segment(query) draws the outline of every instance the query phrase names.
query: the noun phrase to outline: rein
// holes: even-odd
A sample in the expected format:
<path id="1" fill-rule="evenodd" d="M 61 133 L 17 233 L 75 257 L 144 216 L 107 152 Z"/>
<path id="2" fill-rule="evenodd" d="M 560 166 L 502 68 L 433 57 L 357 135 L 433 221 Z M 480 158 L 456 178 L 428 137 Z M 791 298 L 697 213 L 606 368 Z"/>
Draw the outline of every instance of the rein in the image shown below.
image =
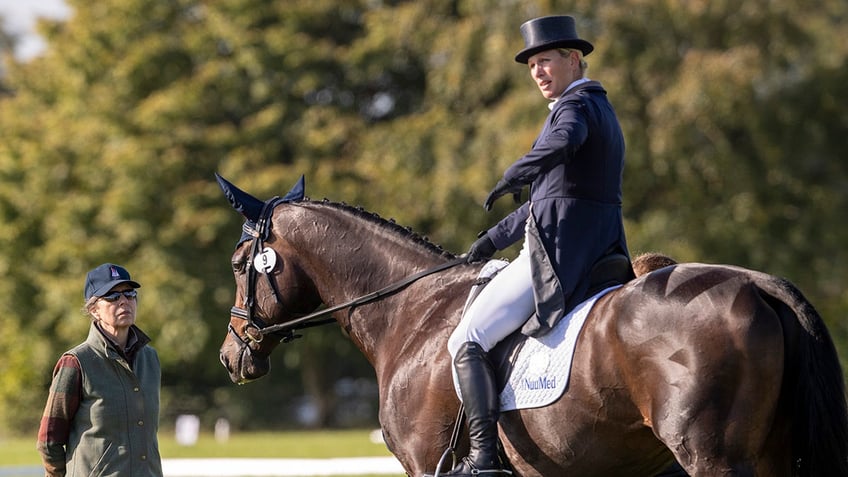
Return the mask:
<path id="1" fill-rule="evenodd" d="M 323 320 L 318 323 L 309 323 L 315 320 L 344 309 L 353 308 L 376 301 L 399 291 L 422 278 L 456 266 L 465 262 L 465 257 L 460 257 L 415 274 L 381 289 L 346 302 L 296 319 L 288 322 L 267 326 L 259 330 L 263 334 L 282 332 L 317 325 L 329 323 L 336 320 L 332 319 Z"/>
<path id="2" fill-rule="evenodd" d="M 282 342 L 288 342 L 301 336 L 294 333 L 295 330 L 328 324 L 336 320 L 332 318 L 323 318 L 333 313 L 344 309 L 353 308 L 380 300 L 401 290 L 425 277 L 465 263 L 466 257 L 458 257 L 429 269 L 424 270 L 383 288 L 341 304 L 306 315 L 285 323 L 267 325 L 255 316 L 255 285 L 258 273 L 265 275 L 273 292 L 276 303 L 280 303 L 281 299 L 277 286 L 269 273 L 257 271 L 253 262 L 264 249 L 264 242 L 268 237 L 271 227 L 271 217 L 276 206 L 286 201 L 275 196 L 263 206 L 259 221 L 254 226 L 247 222 L 243 226 L 243 231 L 254 238 L 247 264 L 248 270 L 248 278 L 246 294 L 246 308 L 234 306 L 230 310 L 231 316 L 246 320 L 249 326 L 245 331 L 246 337 L 251 341 L 258 343 L 262 341 L 266 335 L 277 335 Z M 235 331 L 230 324 L 229 329 L 240 341 L 245 342 Z M 249 332 L 252 326 L 254 333 Z"/>

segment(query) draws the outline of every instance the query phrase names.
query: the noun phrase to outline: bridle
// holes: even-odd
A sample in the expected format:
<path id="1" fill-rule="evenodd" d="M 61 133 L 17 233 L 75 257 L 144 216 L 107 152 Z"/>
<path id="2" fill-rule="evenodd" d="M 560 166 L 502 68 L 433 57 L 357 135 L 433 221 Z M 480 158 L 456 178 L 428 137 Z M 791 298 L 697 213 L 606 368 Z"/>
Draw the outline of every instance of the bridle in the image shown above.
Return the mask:
<path id="1" fill-rule="evenodd" d="M 250 348 L 249 342 L 260 344 L 266 335 L 274 336 L 281 342 L 287 343 L 302 336 L 295 331 L 331 323 L 337 320 L 326 316 L 341 310 L 355 307 L 376 301 L 400 291 L 421 278 L 440 272 L 466 262 L 466 258 L 461 256 L 412 275 L 376 291 L 341 304 L 299 317 L 289 322 L 269 325 L 255 315 L 256 299 L 255 295 L 257 274 L 261 274 L 254 265 L 254 261 L 264 249 L 264 244 L 270 233 L 273 211 L 278 205 L 288 201 L 277 196 L 264 203 L 259 219 L 254 225 L 248 221 L 243 224 L 243 231 L 252 238 L 251 249 L 246 262 L 247 272 L 247 287 L 245 295 L 245 309 L 234 305 L 230 311 L 231 316 L 248 321 L 243 337 L 237 333 L 232 324 L 228 324 L 228 331 L 238 340 Z M 281 295 L 269 271 L 262 273 L 267 279 L 277 304 L 281 303 Z"/>
<path id="2" fill-rule="evenodd" d="M 277 205 L 284 202 L 280 197 L 276 196 L 264 203 L 258 221 L 253 225 L 249 220 L 244 223 L 242 229 L 244 233 L 252 237 L 252 242 L 245 266 L 247 267 L 247 287 L 245 295 L 245 308 L 233 306 L 230 312 L 231 316 L 248 321 L 242 338 L 230 323 L 227 329 L 240 341 L 246 345 L 251 342 L 258 343 L 263 341 L 264 335 L 269 333 L 263 331 L 267 326 L 262 320 L 255 315 L 256 299 L 256 283 L 258 271 L 254 265 L 254 261 L 258 255 L 264 248 L 264 244 L 270 234 L 272 214 Z M 281 296 L 275 282 L 272 278 L 270 273 L 262 273 L 267 279 L 276 303 L 281 303 Z M 286 334 L 280 333 L 279 340 L 284 341 L 289 341 L 295 338 L 292 333 Z"/>

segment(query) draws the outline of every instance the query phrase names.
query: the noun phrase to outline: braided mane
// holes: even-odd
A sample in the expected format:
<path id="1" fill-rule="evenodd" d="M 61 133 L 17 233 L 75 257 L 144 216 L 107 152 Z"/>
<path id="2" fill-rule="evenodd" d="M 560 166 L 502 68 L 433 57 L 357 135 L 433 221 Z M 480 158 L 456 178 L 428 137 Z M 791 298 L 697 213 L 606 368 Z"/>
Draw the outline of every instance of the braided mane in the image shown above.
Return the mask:
<path id="1" fill-rule="evenodd" d="M 376 213 L 370 212 L 361 207 L 355 207 L 342 202 L 335 202 L 325 198 L 320 201 L 314 201 L 307 197 L 299 203 L 331 208 L 353 216 L 353 217 L 365 220 L 415 243 L 425 248 L 431 252 L 442 256 L 449 259 L 454 259 L 456 255 L 443 249 L 441 246 L 433 243 L 427 238 L 413 231 L 411 227 L 405 227 L 400 225 L 393 219 L 384 219 Z"/>

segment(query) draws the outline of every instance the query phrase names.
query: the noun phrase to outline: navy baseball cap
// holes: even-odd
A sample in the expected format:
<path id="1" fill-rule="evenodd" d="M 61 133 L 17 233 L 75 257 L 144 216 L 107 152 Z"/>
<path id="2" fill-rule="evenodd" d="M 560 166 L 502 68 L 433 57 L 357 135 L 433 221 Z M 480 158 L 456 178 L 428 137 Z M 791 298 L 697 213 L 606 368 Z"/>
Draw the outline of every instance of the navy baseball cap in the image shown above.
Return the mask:
<path id="1" fill-rule="evenodd" d="M 129 273 L 125 268 L 115 264 L 108 263 L 104 263 L 92 270 L 87 274 L 84 290 L 84 295 L 86 301 L 95 296 L 102 296 L 118 284 L 127 283 L 134 288 L 140 288 L 140 284 L 132 280 Z"/>

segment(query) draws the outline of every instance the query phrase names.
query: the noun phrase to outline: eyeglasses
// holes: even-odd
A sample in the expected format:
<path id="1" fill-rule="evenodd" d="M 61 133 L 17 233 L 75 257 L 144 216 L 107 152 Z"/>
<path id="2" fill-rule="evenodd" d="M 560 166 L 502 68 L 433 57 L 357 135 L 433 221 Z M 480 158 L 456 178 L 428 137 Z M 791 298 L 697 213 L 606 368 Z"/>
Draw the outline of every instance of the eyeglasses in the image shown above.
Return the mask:
<path id="1" fill-rule="evenodd" d="M 138 294 L 136 290 L 127 290 L 123 291 L 118 291 L 99 297 L 108 302 L 115 302 L 119 300 L 123 296 L 130 300 L 136 299 Z"/>

